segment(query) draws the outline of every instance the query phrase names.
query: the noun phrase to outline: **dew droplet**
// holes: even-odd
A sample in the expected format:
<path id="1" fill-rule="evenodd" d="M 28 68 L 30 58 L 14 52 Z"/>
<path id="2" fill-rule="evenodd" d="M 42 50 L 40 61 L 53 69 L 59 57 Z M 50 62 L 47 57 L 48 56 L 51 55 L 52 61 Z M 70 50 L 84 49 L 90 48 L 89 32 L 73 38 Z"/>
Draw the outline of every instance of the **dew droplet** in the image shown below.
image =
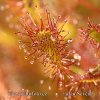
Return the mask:
<path id="1" fill-rule="evenodd" d="M 60 81 L 59 86 L 62 87 L 62 82 L 61 83 Z"/>
<path id="2" fill-rule="evenodd" d="M 23 92 L 25 89 L 22 89 Z"/>
<path id="3" fill-rule="evenodd" d="M 22 6 L 23 4 L 23 3 L 19 1 L 19 2 L 16 3 L 16 6 Z"/>
<path id="4" fill-rule="evenodd" d="M 89 68 L 89 72 L 93 72 L 95 70 L 91 68 L 90 70 Z"/>
<path id="5" fill-rule="evenodd" d="M 58 97 L 58 93 L 55 93 L 55 96 Z"/>
<path id="6" fill-rule="evenodd" d="M 28 52 L 26 51 L 28 50 L 24 49 L 24 53 Z"/>
<path id="7" fill-rule="evenodd" d="M 40 84 L 43 84 L 44 82 L 44 80 L 40 80 Z"/>
<path id="8" fill-rule="evenodd" d="M 30 64 L 33 64 L 34 62 L 34 60 L 30 61 Z"/>
<path id="9" fill-rule="evenodd" d="M 20 39 L 18 42 L 19 44 L 22 43 Z"/>
<path id="10" fill-rule="evenodd" d="M 73 24 L 77 25 L 76 24 L 78 23 L 78 20 L 77 19 L 73 19 Z"/>
<path id="11" fill-rule="evenodd" d="M 53 42 L 56 41 L 54 37 L 52 36 L 50 37 Z"/>
<path id="12" fill-rule="evenodd" d="M 51 86 L 49 86 L 48 89 L 51 90 Z"/>
<path id="13" fill-rule="evenodd" d="M 94 56 L 97 57 L 97 54 L 95 52 Z"/>
<path id="14" fill-rule="evenodd" d="M 63 77 L 61 73 L 59 76 L 62 80 L 62 76 Z"/>
<path id="15" fill-rule="evenodd" d="M 68 62 L 61 60 L 61 62 L 65 64 L 66 63 Z"/>
<path id="16" fill-rule="evenodd" d="M 26 55 L 24 58 L 27 59 L 28 59 Z"/>
<path id="17" fill-rule="evenodd" d="M 45 59 L 48 61 L 51 59 L 47 58 Z"/>
<path id="18" fill-rule="evenodd" d="M 77 53 L 74 54 L 74 59 L 76 59 L 80 61 L 81 60 L 81 56 Z"/>
<path id="19" fill-rule="evenodd" d="M 80 62 L 78 62 L 77 64 L 79 67 L 80 63 Z"/>
<path id="20" fill-rule="evenodd" d="M 48 77 L 52 78 L 54 76 L 51 75 Z"/>
<path id="21" fill-rule="evenodd" d="M 21 45 L 19 45 L 19 49 L 22 49 Z"/>
<path id="22" fill-rule="evenodd" d="M 30 52 L 27 51 L 26 54 L 29 55 L 30 55 Z"/>
<path id="23" fill-rule="evenodd" d="M 69 38 L 68 43 L 70 43 L 74 40 L 70 39 Z"/>
<path id="24" fill-rule="evenodd" d="M 71 62 L 75 62 L 75 59 L 71 59 Z"/>
<path id="25" fill-rule="evenodd" d="M 75 53 L 75 50 L 74 50 L 71 52 Z"/>

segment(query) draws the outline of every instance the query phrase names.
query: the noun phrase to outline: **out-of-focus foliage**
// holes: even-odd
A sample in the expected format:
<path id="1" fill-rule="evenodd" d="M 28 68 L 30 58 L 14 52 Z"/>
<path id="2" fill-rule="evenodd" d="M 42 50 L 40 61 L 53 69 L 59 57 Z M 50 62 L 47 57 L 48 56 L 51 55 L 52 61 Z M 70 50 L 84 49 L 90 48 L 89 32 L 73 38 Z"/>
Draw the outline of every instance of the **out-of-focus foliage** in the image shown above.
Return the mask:
<path id="1" fill-rule="evenodd" d="M 75 37 L 77 33 L 76 26 L 69 22 L 67 24 L 66 22 L 63 28 L 64 31 L 62 32 L 61 33 L 62 36 L 65 36 L 65 40 L 71 39 L 75 39 L 73 38 Z M 59 28 L 61 25 L 60 23 Z"/>
<path id="2" fill-rule="evenodd" d="M 3 100 L 7 100 L 8 96 L 8 92 L 9 90 L 16 91 L 21 91 L 24 87 L 25 91 L 27 88 L 29 91 L 42 92 L 46 92 L 49 94 L 46 96 L 33 96 L 30 98 L 22 97 L 22 99 L 20 100 L 40 100 L 44 99 L 53 100 L 61 100 L 65 99 L 65 100 L 69 99 L 76 100 L 89 100 L 93 99 L 95 100 L 99 100 L 100 96 L 98 96 L 96 90 L 94 91 L 95 93 L 96 94 L 91 97 L 85 96 L 78 96 L 70 98 L 70 95 L 68 98 L 63 95 L 59 96 L 55 93 L 61 93 L 63 92 L 58 92 L 58 90 L 56 90 L 56 83 L 55 82 L 51 90 L 50 84 L 52 84 L 51 80 L 46 77 L 50 75 L 44 75 L 41 70 L 42 66 L 37 60 L 33 65 L 31 65 L 29 60 L 25 60 L 24 57 L 25 55 L 18 45 L 18 38 L 15 33 L 19 31 L 19 28 L 21 32 L 22 31 L 20 27 L 19 20 L 21 18 L 27 14 L 28 12 L 34 20 L 36 24 L 40 26 L 40 20 L 41 16 L 44 20 L 45 25 L 46 24 L 45 19 L 45 14 L 46 8 L 51 14 L 55 18 L 60 15 L 61 17 L 59 21 L 58 28 L 62 25 L 63 25 L 65 18 L 68 22 L 64 24 L 63 30 L 60 34 L 67 37 L 65 37 L 65 41 L 68 41 L 69 39 L 73 39 L 73 47 L 78 54 L 81 55 L 82 61 L 80 65 L 76 65 L 70 66 L 71 71 L 79 75 L 84 75 L 91 67 L 91 69 L 95 67 L 95 64 L 100 64 L 100 61 L 97 60 L 100 59 L 100 51 L 96 52 L 97 48 L 91 48 L 91 46 L 89 42 L 89 38 L 91 38 L 100 43 L 100 33 L 95 30 L 91 31 L 90 36 L 87 40 L 83 42 L 80 38 L 78 30 L 79 27 L 86 27 L 88 20 L 87 22 L 88 17 L 96 23 L 100 23 L 100 0 L 0 0 L 0 100 L 3 96 L 5 99 Z M 17 100 L 18 97 L 17 97 L 13 100 Z M 87 82 L 91 82 L 89 81 L 87 79 Z M 77 80 L 77 76 L 76 74 L 76 78 Z M 100 90 L 99 93 L 100 95 Z"/>
<path id="3" fill-rule="evenodd" d="M 100 42 L 100 33 L 94 30 L 93 30 L 90 35 L 92 35 L 90 36 L 96 40 L 96 41 Z"/>

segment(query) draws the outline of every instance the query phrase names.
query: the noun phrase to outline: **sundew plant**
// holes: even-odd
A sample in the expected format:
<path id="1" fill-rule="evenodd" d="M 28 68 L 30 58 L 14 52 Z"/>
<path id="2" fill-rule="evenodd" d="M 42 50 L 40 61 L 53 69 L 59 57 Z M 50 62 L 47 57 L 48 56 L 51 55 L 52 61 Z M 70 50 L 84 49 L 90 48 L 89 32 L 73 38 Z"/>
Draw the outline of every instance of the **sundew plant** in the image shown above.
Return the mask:
<path id="1" fill-rule="evenodd" d="M 0 0 L 0 89 L 1 87 L 0 94 L 0 100 L 58 100 L 100 100 L 100 1 L 98 0 Z"/>
<path id="2" fill-rule="evenodd" d="M 24 48 L 23 49 L 25 53 L 25 59 L 29 59 L 30 60 L 30 64 L 33 64 L 37 59 L 41 64 L 41 69 L 40 69 L 44 74 L 44 75 L 52 80 L 52 82 L 48 87 L 49 90 L 52 90 L 53 86 L 53 82 L 56 81 L 55 87 L 57 88 L 56 93 L 57 96 L 60 90 L 60 92 L 65 92 L 67 91 L 71 93 L 71 91 L 75 95 L 80 92 L 96 91 L 97 95 L 99 95 L 100 91 L 100 42 L 100 25 L 98 24 L 94 24 L 88 17 L 88 25 L 87 29 L 79 28 L 79 32 L 78 32 L 76 37 L 70 36 L 70 32 L 71 31 L 67 32 L 66 31 L 67 18 L 59 28 L 59 20 L 61 19 L 59 15 L 57 18 L 52 18 L 50 13 L 46 10 L 44 15 L 47 15 L 42 18 L 42 16 L 39 17 L 40 23 L 38 24 L 34 21 L 34 17 L 33 17 L 28 13 L 22 18 L 21 18 L 19 22 L 20 22 L 23 29 L 22 33 L 21 31 L 16 34 L 19 36 L 20 40 L 19 39 L 20 48 Z M 46 82 L 42 80 L 41 84 L 43 84 L 43 81 Z M 67 36 L 71 37 L 67 39 Z M 81 49 L 85 49 L 82 52 Z M 86 59 L 84 55 L 88 57 Z M 87 64 L 86 68 L 85 67 L 86 62 Z M 78 45 L 80 46 L 78 48 L 77 44 Z M 92 64 L 92 60 L 94 61 Z M 84 61 L 88 60 L 87 62 Z M 94 58 L 89 58 L 92 57 Z"/>

